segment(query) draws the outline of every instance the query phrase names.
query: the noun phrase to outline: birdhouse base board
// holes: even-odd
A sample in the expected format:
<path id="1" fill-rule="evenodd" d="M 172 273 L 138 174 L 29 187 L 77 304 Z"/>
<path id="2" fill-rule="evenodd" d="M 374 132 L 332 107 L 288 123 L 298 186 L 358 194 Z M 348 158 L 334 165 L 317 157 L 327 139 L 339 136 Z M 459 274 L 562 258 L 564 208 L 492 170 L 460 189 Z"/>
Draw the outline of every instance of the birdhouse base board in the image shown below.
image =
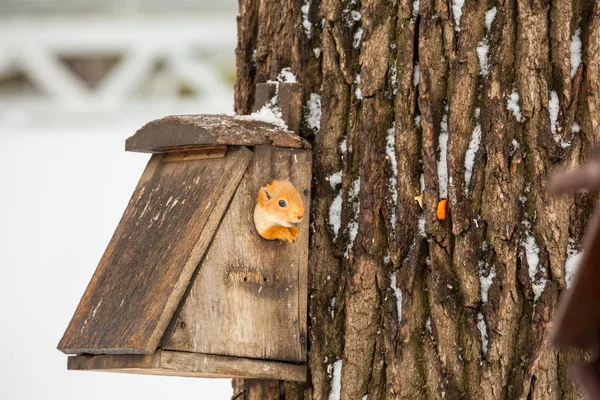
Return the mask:
<path id="1" fill-rule="evenodd" d="M 258 378 L 306 382 L 306 364 L 296 364 L 274 361 L 232 357 L 195 353 L 159 350 L 155 353 L 148 355 L 132 355 L 128 354 L 120 355 L 85 355 L 69 356 L 68 361 L 68 370 L 83 370 L 140 374 L 193 377 L 224 378 Z"/>

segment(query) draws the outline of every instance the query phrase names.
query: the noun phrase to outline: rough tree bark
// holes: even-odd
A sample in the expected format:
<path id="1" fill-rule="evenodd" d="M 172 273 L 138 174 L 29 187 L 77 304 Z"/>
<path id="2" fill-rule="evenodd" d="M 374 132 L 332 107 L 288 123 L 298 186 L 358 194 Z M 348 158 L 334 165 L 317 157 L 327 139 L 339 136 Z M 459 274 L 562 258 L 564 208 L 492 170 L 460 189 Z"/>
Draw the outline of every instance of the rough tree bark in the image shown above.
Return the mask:
<path id="1" fill-rule="evenodd" d="M 308 114 L 301 134 L 313 144 L 314 158 L 309 284 L 309 381 L 304 385 L 285 382 L 234 381 L 240 399 L 580 399 L 565 369 L 573 356 L 548 347 L 547 335 L 560 292 L 566 288 L 565 262 L 577 248 L 596 198 L 584 194 L 552 200 L 545 194 L 547 176 L 555 166 L 580 166 L 600 136 L 600 4 L 589 0 L 473 0 L 461 5 L 451 0 L 240 0 L 235 106 L 237 114 L 251 113 L 255 84 L 276 79 L 282 69 L 290 68 L 304 88 Z M 440 220 L 435 216 L 439 199 L 448 198 L 448 219 Z M 321 104 L 320 128 L 312 120 L 318 94 Z M 578 38 L 581 42 L 582 64 L 576 65 L 576 58 Z M 422 209 L 415 198 L 422 195 Z M 341 223 L 335 218 L 340 208 Z"/>

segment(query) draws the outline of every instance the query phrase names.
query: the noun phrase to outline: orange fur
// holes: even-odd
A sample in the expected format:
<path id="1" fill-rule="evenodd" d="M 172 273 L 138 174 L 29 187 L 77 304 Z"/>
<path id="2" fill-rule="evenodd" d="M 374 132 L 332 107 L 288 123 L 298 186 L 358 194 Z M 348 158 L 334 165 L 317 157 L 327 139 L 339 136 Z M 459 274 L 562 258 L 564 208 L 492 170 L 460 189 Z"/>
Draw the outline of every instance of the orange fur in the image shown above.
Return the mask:
<path id="1" fill-rule="evenodd" d="M 254 222 L 257 230 L 261 237 L 270 240 L 282 240 L 290 243 L 296 241 L 298 234 L 298 230 L 297 226 L 304 216 L 304 208 L 300 195 L 292 183 L 286 180 L 280 181 L 276 180 L 259 189 L 257 197 L 257 202 L 254 212 Z"/>

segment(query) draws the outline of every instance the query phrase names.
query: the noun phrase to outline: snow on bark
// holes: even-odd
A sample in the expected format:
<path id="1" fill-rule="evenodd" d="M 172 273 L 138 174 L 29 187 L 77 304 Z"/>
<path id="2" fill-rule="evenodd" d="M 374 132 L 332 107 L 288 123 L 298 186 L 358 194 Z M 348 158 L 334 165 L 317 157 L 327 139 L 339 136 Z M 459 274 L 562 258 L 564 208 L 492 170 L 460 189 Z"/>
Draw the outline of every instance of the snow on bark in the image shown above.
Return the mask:
<path id="1" fill-rule="evenodd" d="M 537 300 L 544 290 L 546 283 L 546 277 L 538 277 L 538 272 L 544 273 L 542 269 L 540 272 L 539 263 L 539 252 L 540 250 L 531 231 L 531 224 L 526 219 L 522 223 L 525 228 L 525 239 L 522 243 L 526 253 L 526 258 L 528 266 L 528 273 L 534 294 L 534 301 L 538 301 Z"/>
<path id="2" fill-rule="evenodd" d="M 496 271 L 494 267 L 491 267 L 489 273 L 485 276 L 485 261 L 479 261 L 479 272 L 480 284 L 481 298 L 483 303 L 488 303 L 488 298 L 489 290 L 492 284 L 493 284 L 493 280 L 496 276 Z"/>
<path id="3" fill-rule="evenodd" d="M 360 101 L 361 100 L 363 99 L 362 93 L 360 87 L 360 80 L 361 82 L 360 74 L 357 74 L 355 78 L 355 82 L 354 83 L 356 84 L 355 95 L 356 99 Z"/>
<path id="4" fill-rule="evenodd" d="M 341 390 L 341 378 L 342 364 L 342 360 L 338 360 L 333 363 L 333 371 L 331 385 L 331 389 L 330 394 L 328 400 L 340 400 Z"/>
<path id="5" fill-rule="evenodd" d="M 330 206 L 329 213 L 329 223 L 332 228 L 334 232 L 334 239 L 338 237 L 341 226 L 342 197 L 341 189 L 340 191 L 336 196 Z"/>
<path id="6" fill-rule="evenodd" d="M 335 173 L 334 173 L 327 178 L 327 179 L 329 182 L 332 189 L 335 190 L 335 189 L 342 181 L 342 172 L 341 170 Z"/>
<path id="7" fill-rule="evenodd" d="M 345 253 L 345 257 L 348 257 L 350 249 L 353 249 L 354 241 L 358 233 L 358 216 L 360 209 L 360 176 L 352 184 L 349 190 L 348 195 L 348 200 L 352 207 L 352 217 L 349 222 L 348 227 L 348 232 L 349 240 L 347 248 Z"/>
<path id="8" fill-rule="evenodd" d="M 311 34 L 312 24 L 309 20 L 308 16 L 310 7 L 310 0 L 306 0 L 301 8 L 301 9 L 303 20 L 302 24 L 304 28 L 307 38 L 309 39 L 311 38 Z"/>
<path id="9" fill-rule="evenodd" d="M 347 152 L 347 137 L 344 137 L 344 138 L 340 144 L 339 146 L 340 150 L 342 153 L 342 155 L 345 155 Z"/>
<path id="10" fill-rule="evenodd" d="M 420 77 L 420 72 L 419 63 L 415 63 L 414 65 L 413 74 L 413 87 L 417 87 L 419 83 Z"/>
<path id="11" fill-rule="evenodd" d="M 481 350 L 483 354 L 487 354 L 488 344 L 488 336 L 486 323 L 483 314 L 479 311 L 477 318 L 477 325 L 480 332 L 481 338 Z"/>
<path id="12" fill-rule="evenodd" d="M 420 10 L 420 1 L 418 0 L 414 0 L 412 6 L 412 15 L 413 17 L 417 17 L 419 14 Z"/>
<path id="13" fill-rule="evenodd" d="M 402 293 L 401 289 L 397 286 L 396 273 L 392 272 L 390 276 L 391 279 L 390 286 L 393 291 L 396 298 L 396 302 L 398 319 L 398 323 L 399 325 L 402 319 Z"/>
<path id="14" fill-rule="evenodd" d="M 560 108 L 559 103 L 559 99 L 556 91 L 551 91 L 549 94 L 548 110 L 549 112 L 551 124 L 551 132 L 556 135 L 557 128 L 556 126 L 559 114 Z M 555 137 L 555 141 L 559 142 L 557 137 Z"/>
<path id="15" fill-rule="evenodd" d="M 567 257 L 565 265 L 565 278 L 567 289 L 571 286 L 573 279 L 580 262 L 583 252 L 578 252 L 575 246 L 575 241 L 570 237 L 568 241 L 567 253 Z"/>
<path id="16" fill-rule="evenodd" d="M 571 80 L 575 75 L 577 70 L 582 60 L 582 43 L 580 38 L 581 32 L 581 28 L 578 27 L 574 33 L 572 37 L 570 48 L 570 56 L 571 72 L 570 71 Z"/>
<path id="17" fill-rule="evenodd" d="M 448 194 L 448 180 L 447 157 L 448 131 L 447 119 L 448 119 L 447 113 L 443 115 L 442 120 L 440 126 L 439 145 L 439 157 L 438 161 L 437 168 L 439 187 L 439 197 L 442 199 L 446 199 Z"/>
<path id="18" fill-rule="evenodd" d="M 478 43 L 477 50 L 477 54 L 479 59 L 480 69 L 480 75 L 487 76 L 489 72 L 489 63 L 488 58 L 489 46 L 487 36 Z"/>
<path id="19" fill-rule="evenodd" d="M 393 94 L 394 96 L 396 95 L 398 90 L 397 73 L 397 59 L 394 59 L 394 61 L 391 67 L 390 76 L 390 81 L 392 89 Z"/>
<path id="20" fill-rule="evenodd" d="M 490 9 L 485 13 L 485 26 L 488 33 L 488 35 L 492 25 L 497 13 L 497 9 L 498 8 L 494 7 Z"/>
<path id="21" fill-rule="evenodd" d="M 460 21 L 462 14 L 462 8 L 464 4 L 464 0 L 452 0 L 452 9 L 455 22 L 455 30 L 456 32 L 460 32 Z"/>
<path id="22" fill-rule="evenodd" d="M 522 118 L 522 115 L 519 104 L 519 95 L 516 89 L 513 86 L 513 89 L 507 100 L 507 110 L 511 111 L 513 115 L 518 122 L 521 122 Z"/>
<path id="23" fill-rule="evenodd" d="M 362 27 L 359 27 L 355 33 L 353 37 L 353 47 L 356 49 L 358 49 L 360 45 L 362 39 L 363 31 Z"/>
<path id="24" fill-rule="evenodd" d="M 387 133 L 386 148 L 386 155 L 391 165 L 392 175 L 389 179 L 389 183 L 388 183 L 390 194 L 391 192 L 392 205 L 390 215 L 390 223 L 393 230 L 395 230 L 396 222 L 396 210 L 398 195 L 397 186 L 398 168 L 396 155 L 395 150 L 395 121 L 394 123 Z"/>
<path id="25" fill-rule="evenodd" d="M 471 139 L 465 157 L 465 172 L 464 176 L 465 182 L 465 195 L 468 196 L 469 194 L 469 188 L 473 170 L 475 157 L 478 150 L 480 146 L 481 138 L 481 126 L 478 120 L 480 110 L 479 107 L 476 111 L 476 125 L 472 133 Z"/>
<path id="26" fill-rule="evenodd" d="M 286 67 L 281 70 L 277 77 L 279 83 L 280 82 L 293 82 L 293 83 L 297 82 L 296 78 L 291 69 L 292 68 Z"/>
<path id="27" fill-rule="evenodd" d="M 321 95 L 312 92 L 305 108 L 305 120 L 309 128 L 315 133 L 319 132 L 320 128 L 320 121 L 322 116 L 321 105 Z"/>

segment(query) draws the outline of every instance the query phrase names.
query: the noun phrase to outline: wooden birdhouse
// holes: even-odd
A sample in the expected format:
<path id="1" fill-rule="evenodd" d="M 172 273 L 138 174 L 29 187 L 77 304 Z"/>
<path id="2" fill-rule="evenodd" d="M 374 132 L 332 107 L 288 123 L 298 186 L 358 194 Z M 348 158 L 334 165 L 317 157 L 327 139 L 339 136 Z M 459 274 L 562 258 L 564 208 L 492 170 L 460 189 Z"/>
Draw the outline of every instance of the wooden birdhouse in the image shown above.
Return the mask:
<path id="1" fill-rule="evenodd" d="M 299 223 L 297 242 L 268 241 L 259 236 L 252 220 L 258 189 L 273 180 L 290 180 L 298 190 L 308 216 L 311 184 L 311 153 L 309 144 L 298 136 L 273 124 L 248 118 L 219 115 L 189 115 L 167 117 L 147 124 L 126 141 L 126 150 L 153 153 L 116 230 L 57 348 L 65 353 L 75 355 L 68 358 L 68 369 L 183 376 L 264 378 L 304 381 L 306 377 L 307 312 L 308 217 Z"/>

